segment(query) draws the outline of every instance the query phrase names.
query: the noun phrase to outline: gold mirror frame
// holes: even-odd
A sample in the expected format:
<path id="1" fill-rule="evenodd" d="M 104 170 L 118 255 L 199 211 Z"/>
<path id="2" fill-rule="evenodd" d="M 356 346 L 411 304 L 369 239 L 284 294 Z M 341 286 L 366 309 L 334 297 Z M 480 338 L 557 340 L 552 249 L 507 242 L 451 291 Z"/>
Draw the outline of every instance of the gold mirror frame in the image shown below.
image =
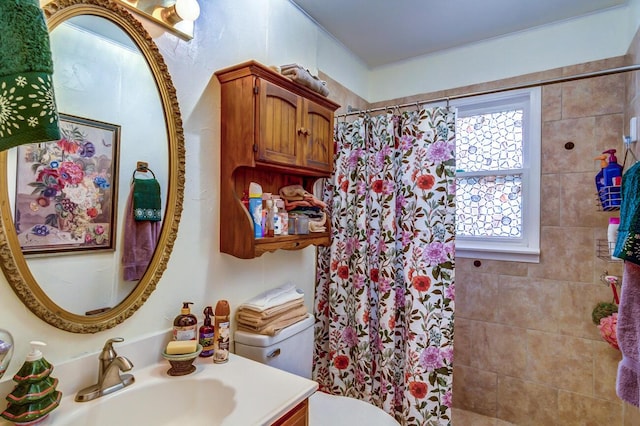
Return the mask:
<path id="1" fill-rule="evenodd" d="M 49 31 L 69 18 L 80 15 L 91 15 L 104 18 L 116 24 L 131 37 L 145 58 L 154 77 L 163 106 L 169 146 L 169 164 L 168 191 L 165 216 L 156 250 L 147 270 L 136 287 L 121 303 L 105 313 L 92 316 L 77 315 L 64 310 L 47 296 L 33 276 L 26 262 L 19 243 L 13 222 L 7 182 L 7 151 L 0 152 L 0 175 L 5 177 L 0 179 L 0 266 L 13 290 L 24 304 L 39 318 L 60 329 L 76 333 L 94 333 L 114 327 L 130 317 L 147 299 L 154 290 L 166 267 L 176 238 L 183 205 L 185 160 L 184 137 L 180 112 L 175 89 L 163 58 L 154 42 L 141 24 L 125 9 L 110 0 L 53 0 L 42 8 L 47 19 Z"/>

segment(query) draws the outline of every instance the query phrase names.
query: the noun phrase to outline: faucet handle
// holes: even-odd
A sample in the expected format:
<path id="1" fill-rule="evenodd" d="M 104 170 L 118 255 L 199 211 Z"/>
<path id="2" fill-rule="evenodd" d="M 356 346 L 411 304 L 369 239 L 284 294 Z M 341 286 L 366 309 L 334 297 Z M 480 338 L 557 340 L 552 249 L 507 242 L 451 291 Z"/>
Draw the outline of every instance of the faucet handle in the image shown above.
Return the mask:
<path id="1" fill-rule="evenodd" d="M 120 337 L 111 338 L 106 341 L 99 359 L 106 360 L 113 360 L 117 355 L 113 347 L 113 343 L 117 343 L 125 341 L 124 339 Z"/>

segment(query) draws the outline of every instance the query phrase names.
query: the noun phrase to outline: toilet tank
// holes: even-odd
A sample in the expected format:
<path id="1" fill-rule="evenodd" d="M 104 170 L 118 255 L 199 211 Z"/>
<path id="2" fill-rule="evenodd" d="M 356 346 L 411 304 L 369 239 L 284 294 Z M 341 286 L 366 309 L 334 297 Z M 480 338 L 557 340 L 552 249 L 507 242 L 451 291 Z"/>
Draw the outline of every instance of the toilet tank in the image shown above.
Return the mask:
<path id="1" fill-rule="evenodd" d="M 309 314 L 307 318 L 284 329 L 274 336 L 263 335 L 237 330 L 234 335 L 235 353 L 239 355 L 306 378 L 311 378 L 312 368 L 314 333 L 314 316 Z"/>

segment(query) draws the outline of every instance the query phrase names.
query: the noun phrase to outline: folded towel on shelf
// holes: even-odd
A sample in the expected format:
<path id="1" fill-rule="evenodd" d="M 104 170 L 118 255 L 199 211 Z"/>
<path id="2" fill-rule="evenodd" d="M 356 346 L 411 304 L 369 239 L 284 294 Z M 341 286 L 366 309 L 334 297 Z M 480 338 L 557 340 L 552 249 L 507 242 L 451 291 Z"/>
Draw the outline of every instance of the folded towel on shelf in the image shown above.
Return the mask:
<path id="1" fill-rule="evenodd" d="M 268 325 L 299 317 L 307 312 L 307 308 L 302 304 L 296 307 L 280 313 L 270 318 L 265 318 L 253 317 L 237 313 L 236 316 L 237 324 L 241 324 L 259 329 L 264 328 Z"/>
<path id="2" fill-rule="evenodd" d="M 326 215 L 323 211 L 323 215 L 322 218 L 318 219 L 310 220 L 309 223 L 309 231 L 312 232 L 325 232 L 326 230 L 326 226 L 324 226 L 326 222 Z"/>
<path id="3" fill-rule="evenodd" d="M 285 328 L 298 322 L 302 321 L 308 317 L 308 313 L 305 313 L 295 317 L 274 321 L 271 322 L 262 327 L 256 327 L 249 325 L 244 324 L 239 322 L 237 325 L 237 329 L 254 333 L 259 334 L 268 335 L 272 336 L 275 335 Z"/>
<path id="4" fill-rule="evenodd" d="M 261 321 L 270 320 L 282 314 L 304 305 L 304 300 L 301 298 L 286 302 L 280 305 L 269 308 L 262 311 L 257 311 L 252 309 L 240 307 L 237 309 L 236 314 L 238 318 L 246 319 L 248 321 L 254 321 L 258 320 Z"/>
<path id="5" fill-rule="evenodd" d="M 618 345 L 622 354 L 622 359 L 618 366 L 616 389 L 617 395 L 623 400 L 637 407 L 640 407 L 640 265 L 625 260 L 624 267 L 621 294 L 617 322 L 617 335 Z"/>
<path id="6" fill-rule="evenodd" d="M 260 312 L 263 312 L 270 308 L 276 307 L 290 301 L 301 299 L 305 296 L 302 291 L 297 289 L 294 284 L 290 283 L 285 284 L 285 285 L 268 290 L 254 297 L 239 305 L 237 309 L 248 309 Z"/>
<path id="7" fill-rule="evenodd" d="M 280 66 L 281 74 L 289 78 L 296 83 L 306 87 L 324 96 L 328 96 L 329 90 L 326 85 L 326 82 L 313 75 L 306 69 L 297 64 L 290 64 L 286 65 Z"/>

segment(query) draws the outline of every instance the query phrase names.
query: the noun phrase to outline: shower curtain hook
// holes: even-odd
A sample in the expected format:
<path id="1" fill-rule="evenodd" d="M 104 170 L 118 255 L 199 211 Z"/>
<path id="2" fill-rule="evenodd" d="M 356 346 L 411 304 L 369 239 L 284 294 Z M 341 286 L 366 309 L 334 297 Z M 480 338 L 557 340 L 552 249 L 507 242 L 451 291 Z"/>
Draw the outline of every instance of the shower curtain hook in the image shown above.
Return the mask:
<path id="1" fill-rule="evenodd" d="M 417 100 L 415 104 L 416 106 L 416 111 L 419 111 L 420 109 L 419 101 L 418 103 Z"/>
<path id="2" fill-rule="evenodd" d="M 446 108 L 449 109 L 450 105 L 450 99 L 448 96 L 446 99 Z"/>

